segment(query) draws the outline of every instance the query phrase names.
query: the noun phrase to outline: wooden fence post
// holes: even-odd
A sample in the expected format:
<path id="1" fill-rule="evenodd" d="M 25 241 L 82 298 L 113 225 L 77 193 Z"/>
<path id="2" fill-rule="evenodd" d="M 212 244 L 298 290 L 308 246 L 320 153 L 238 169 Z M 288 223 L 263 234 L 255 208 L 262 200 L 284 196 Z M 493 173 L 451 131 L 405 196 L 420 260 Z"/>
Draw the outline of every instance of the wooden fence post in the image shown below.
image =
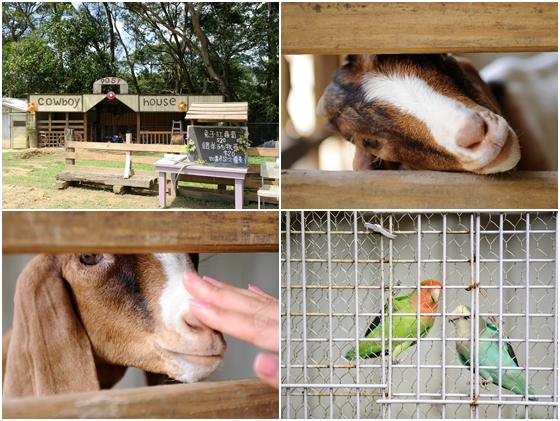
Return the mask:
<path id="1" fill-rule="evenodd" d="M 69 146 L 70 142 L 74 142 L 74 129 L 69 129 L 65 128 L 64 131 L 65 160 L 65 165 L 75 165 L 75 158 L 68 158 L 68 153 L 72 153 L 74 157 L 75 148 Z M 56 185 L 58 189 L 64 189 L 73 183 L 66 181 L 56 180 Z"/>
<path id="2" fill-rule="evenodd" d="M 75 149 L 69 147 L 69 142 L 73 142 L 74 140 L 74 129 L 64 129 L 64 137 L 65 153 L 68 154 L 68 152 L 75 152 Z M 72 159 L 66 158 L 65 163 L 69 165 L 75 165 L 75 159 Z"/>

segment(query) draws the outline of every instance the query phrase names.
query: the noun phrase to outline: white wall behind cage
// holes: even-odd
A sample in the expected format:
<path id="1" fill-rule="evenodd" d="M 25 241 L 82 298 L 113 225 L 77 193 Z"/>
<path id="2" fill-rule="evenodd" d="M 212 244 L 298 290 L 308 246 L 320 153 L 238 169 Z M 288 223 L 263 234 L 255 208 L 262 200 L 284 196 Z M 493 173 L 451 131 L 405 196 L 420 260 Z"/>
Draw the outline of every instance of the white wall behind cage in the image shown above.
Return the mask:
<path id="1" fill-rule="evenodd" d="M 557 248 L 558 225 L 556 212 L 504 213 L 436 213 L 428 214 L 353 212 L 282 212 L 282 315 L 281 320 L 282 418 L 558 418 Z M 433 326 L 429 334 L 395 358 L 388 356 L 347 361 L 345 355 L 363 338 L 367 328 L 389 299 L 412 291 L 426 278 L 442 283 L 442 291 Z M 454 324 L 448 323 L 450 313 L 459 305 L 468 305 L 477 314 L 501 327 L 517 356 L 518 368 L 534 390 L 536 401 L 496 385 L 482 383 L 476 363 L 470 368 L 462 365 L 457 356 Z M 377 224 L 396 237 L 392 238 L 365 228 L 365 223 Z M 471 351 L 485 342 L 473 335 Z"/>

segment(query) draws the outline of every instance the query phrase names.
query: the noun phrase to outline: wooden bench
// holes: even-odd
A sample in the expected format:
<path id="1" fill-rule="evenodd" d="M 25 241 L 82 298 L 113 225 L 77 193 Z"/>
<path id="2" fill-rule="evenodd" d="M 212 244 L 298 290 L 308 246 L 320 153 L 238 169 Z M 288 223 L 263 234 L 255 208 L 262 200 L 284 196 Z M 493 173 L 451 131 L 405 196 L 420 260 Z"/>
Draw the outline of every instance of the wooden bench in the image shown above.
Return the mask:
<path id="1" fill-rule="evenodd" d="M 151 170 L 138 170 L 134 168 L 134 164 L 148 164 L 152 165 L 166 154 L 185 154 L 185 147 L 181 145 L 154 145 L 88 142 L 66 141 L 66 162 L 64 171 L 56 175 L 58 189 L 63 189 L 73 184 L 82 183 L 102 184 L 112 186 L 115 193 L 121 194 L 132 188 L 156 189 L 158 176 L 155 167 Z M 212 190 L 208 188 L 201 188 L 181 186 L 177 193 L 182 196 L 210 199 L 219 199 L 233 202 L 235 199 L 233 190 Z M 258 201 L 256 192 L 262 185 L 259 164 L 250 164 L 245 182 L 245 192 L 244 196 L 245 204 L 249 201 Z M 181 175 L 179 181 L 233 186 L 234 181 L 230 179 Z M 274 158 L 278 158 L 280 149 L 276 148 L 249 148 L 249 156 L 256 156 Z M 119 167 L 97 166 L 86 166 L 75 162 L 84 160 L 95 161 L 106 163 L 120 163 Z M 130 178 L 124 178 L 125 166 L 128 151 L 132 167 Z M 158 156 L 142 156 L 146 153 L 154 153 Z M 279 203 L 274 198 L 267 203 Z"/>

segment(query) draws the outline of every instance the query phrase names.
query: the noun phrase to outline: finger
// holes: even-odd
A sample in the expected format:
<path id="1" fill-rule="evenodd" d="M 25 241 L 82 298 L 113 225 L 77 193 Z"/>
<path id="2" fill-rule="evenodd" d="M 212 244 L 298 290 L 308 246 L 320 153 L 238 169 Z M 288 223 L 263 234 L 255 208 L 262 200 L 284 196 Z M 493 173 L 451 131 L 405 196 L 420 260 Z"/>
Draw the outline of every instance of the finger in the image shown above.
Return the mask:
<path id="1" fill-rule="evenodd" d="M 272 387 L 279 390 L 279 361 L 278 356 L 275 356 L 261 353 L 256 357 L 254 364 L 254 368 L 255 372 L 259 378 Z"/>
<path id="2" fill-rule="evenodd" d="M 188 279 L 192 280 L 195 284 L 201 280 L 209 283 L 219 288 L 226 289 L 237 292 L 243 295 L 254 296 L 253 293 L 258 293 L 256 294 L 267 296 L 271 298 L 277 299 L 259 288 L 251 284 L 249 284 L 248 290 L 242 289 L 217 280 L 206 276 L 202 277 L 198 274 L 189 272 L 184 272 L 183 282 Z"/>
<path id="3" fill-rule="evenodd" d="M 275 299 L 275 297 L 269 294 L 258 287 L 252 284 L 249 284 L 248 286 L 248 290 L 252 291 L 260 295 Z"/>
<path id="4" fill-rule="evenodd" d="M 194 297 L 218 307 L 248 315 L 253 315 L 261 313 L 264 317 L 271 318 L 278 321 L 279 317 L 279 304 L 277 299 L 234 287 L 221 283 L 210 278 L 200 278 L 200 276 L 194 274 L 186 273 L 183 278 L 183 283 L 188 292 Z"/>
<path id="5" fill-rule="evenodd" d="M 190 311 L 203 323 L 211 328 L 245 341 L 265 350 L 277 353 L 279 352 L 279 328 L 278 321 L 267 317 L 259 313 L 252 315 L 241 314 L 241 313 L 224 309 L 196 299 L 190 299 Z"/>

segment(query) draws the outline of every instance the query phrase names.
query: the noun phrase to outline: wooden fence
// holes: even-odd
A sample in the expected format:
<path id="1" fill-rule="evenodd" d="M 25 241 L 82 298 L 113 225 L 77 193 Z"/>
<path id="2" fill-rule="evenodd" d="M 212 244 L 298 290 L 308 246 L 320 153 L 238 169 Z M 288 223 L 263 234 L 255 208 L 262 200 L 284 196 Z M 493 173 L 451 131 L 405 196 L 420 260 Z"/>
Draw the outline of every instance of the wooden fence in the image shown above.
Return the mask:
<path id="1" fill-rule="evenodd" d="M 321 65 L 321 72 L 329 74 L 338 66 L 338 56 L 351 53 L 426 53 L 535 52 L 558 51 L 558 3 L 526 3 L 283 3 L 281 24 L 282 54 L 320 54 L 329 59 L 329 65 Z M 479 176 L 474 174 L 418 171 L 393 173 L 385 171 L 351 172 L 302 171 L 286 169 L 282 173 L 282 208 L 309 209 L 372 208 L 377 209 L 476 208 L 485 209 L 492 208 L 513 209 L 558 208 L 558 172 L 530 172 Z M 330 134 L 320 126 L 313 135 L 306 139 L 286 139 L 282 154 L 282 165 L 293 162 L 309 150 L 313 150 Z M 316 95 L 320 95 L 330 80 L 322 75 L 316 82 Z M 286 100 L 287 92 L 282 92 L 282 103 Z M 289 80 L 285 80 L 282 86 L 289 85 Z"/>
<path id="2" fill-rule="evenodd" d="M 279 252 L 279 216 L 277 211 L 265 212 L 244 211 L 224 212 L 191 211 L 186 218 L 183 211 L 151 211 L 143 212 L 121 211 L 89 211 L 63 212 L 3 211 L 2 253 L 114 253 L 183 252 Z M 2 400 L 3 418 L 268 418 L 279 419 L 279 393 L 256 379 L 226 381 L 160 386 L 122 390 L 107 390 L 68 395 Z"/>
<path id="3" fill-rule="evenodd" d="M 195 253 L 218 252 L 278 252 L 278 229 L 279 217 L 277 211 L 239 211 L 233 212 L 189 211 L 187 218 L 184 211 L 169 211 L 164 212 L 156 211 L 135 212 L 129 211 L 82 211 L 64 212 L 2 211 L 2 253 L 101 253 L 191 252 Z"/>
<path id="4" fill-rule="evenodd" d="M 121 192 L 120 187 L 131 187 L 154 188 L 157 177 L 156 170 L 134 170 L 134 164 L 153 164 L 166 153 L 185 154 L 185 147 L 181 145 L 175 145 L 106 143 L 66 141 L 66 160 L 65 171 L 57 176 L 60 188 L 65 188 L 71 183 L 76 181 L 96 183 L 103 183 L 115 186 L 115 192 Z M 189 176 L 181 175 L 178 181 L 219 185 L 218 189 L 180 187 L 177 194 L 212 200 L 217 199 L 234 201 L 233 191 L 226 190 L 225 186 L 230 186 L 234 185 L 234 180 L 211 177 Z M 262 186 L 259 164 L 251 164 L 249 168 L 245 182 L 245 201 L 257 201 L 256 191 Z M 248 148 L 249 156 L 255 156 L 277 158 L 279 154 L 279 148 Z M 123 163 L 117 167 L 83 165 L 79 163 L 84 160 Z M 128 151 L 134 176 L 127 180 L 122 180 Z M 266 202 L 278 204 L 277 200 L 271 198 Z M 145 156 L 148 152 L 159 155 Z M 113 177 L 120 176 L 118 180 Z"/>

